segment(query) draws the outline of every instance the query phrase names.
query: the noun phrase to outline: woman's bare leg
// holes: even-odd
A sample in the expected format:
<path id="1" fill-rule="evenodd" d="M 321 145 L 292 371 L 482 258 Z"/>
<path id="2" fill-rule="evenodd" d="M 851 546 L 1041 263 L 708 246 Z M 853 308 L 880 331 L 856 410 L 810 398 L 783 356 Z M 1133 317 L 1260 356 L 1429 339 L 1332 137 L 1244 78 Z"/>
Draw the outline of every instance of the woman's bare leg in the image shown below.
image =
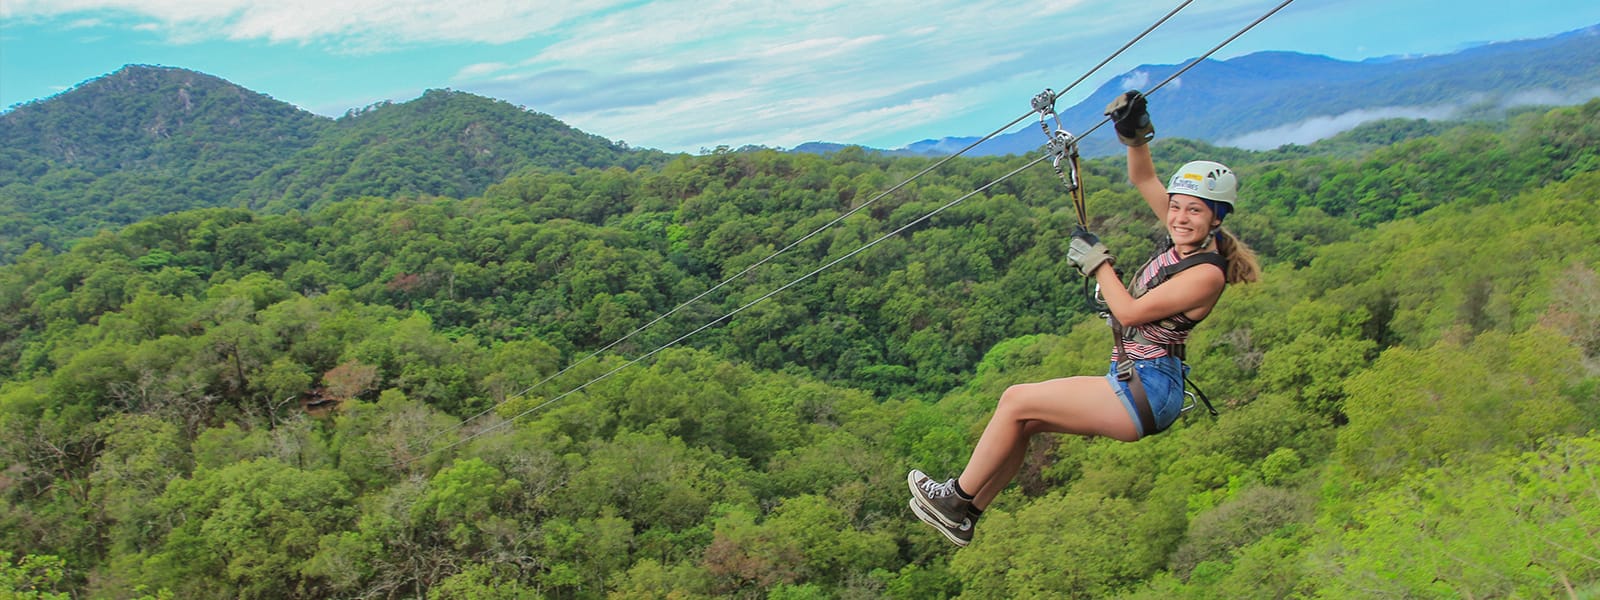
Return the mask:
<path id="1" fill-rule="evenodd" d="M 980 510 L 986 509 L 1004 488 L 1013 480 L 1023 464 L 1031 438 L 1037 434 L 1057 431 L 1041 421 L 1027 421 L 1024 426 L 1022 435 L 1017 440 L 1018 448 L 1014 448 L 1007 452 L 1005 462 L 982 488 L 974 493 L 974 505 Z"/>
<path id="2" fill-rule="evenodd" d="M 959 479 L 961 488 L 975 495 L 975 507 L 984 508 L 1006 486 L 1019 470 L 1026 453 L 1028 438 L 1035 433 L 1052 432 L 1103 436 L 1125 441 L 1138 440 L 1137 427 L 1106 379 L 1100 376 L 1081 376 L 1012 386 L 1005 391 Z"/>

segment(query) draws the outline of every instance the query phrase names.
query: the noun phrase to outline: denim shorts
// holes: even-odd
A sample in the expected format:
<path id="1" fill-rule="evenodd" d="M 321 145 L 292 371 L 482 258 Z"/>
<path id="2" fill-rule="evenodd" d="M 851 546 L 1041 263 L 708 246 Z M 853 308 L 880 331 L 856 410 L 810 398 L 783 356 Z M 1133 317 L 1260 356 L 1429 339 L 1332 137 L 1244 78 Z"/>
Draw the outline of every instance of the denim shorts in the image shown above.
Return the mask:
<path id="1" fill-rule="evenodd" d="M 1172 355 L 1151 359 L 1134 361 L 1135 370 L 1144 386 L 1149 403 L 1158 428 L 1164 431 L 1177 419 L 1184 403 L 1184 379 L 1189 367 Z M 1107 377 L 1116 395 L 1120 398 L 1139 432 L 1141 438 L 1152 433 L 1145 431 L 1134 404 L 1128 383 L 1117 379 L 1117 362 L 1112 360 Z"/>

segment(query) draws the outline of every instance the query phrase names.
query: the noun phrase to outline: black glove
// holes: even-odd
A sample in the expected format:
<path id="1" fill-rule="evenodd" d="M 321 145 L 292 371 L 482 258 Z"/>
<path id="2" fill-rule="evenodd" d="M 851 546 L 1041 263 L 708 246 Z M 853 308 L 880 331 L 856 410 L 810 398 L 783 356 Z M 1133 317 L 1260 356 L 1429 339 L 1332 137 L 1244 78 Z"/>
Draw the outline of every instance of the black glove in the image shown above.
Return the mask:
<path id="1" fill-rule="evenodd" d="M 1153 139 L 1154 131 L 1147 109 L 1147 102 L 1145 96 L 1136 90 L 1130 90 L 1119 96 L 1106 106 L 1104 114 L 1110 117 L 1120 141 L 1127 146 L 1141 146 Z"/>
<path id="2" fill-rule="evenodd" d="M 1081 228 L 1077 228 L 1072 234 L 1067 253 L 1068 259 L 1084 276 L 1091 276 L 1103 264 L 1114 264 L 1114 258 L 1095 235 Z"/>

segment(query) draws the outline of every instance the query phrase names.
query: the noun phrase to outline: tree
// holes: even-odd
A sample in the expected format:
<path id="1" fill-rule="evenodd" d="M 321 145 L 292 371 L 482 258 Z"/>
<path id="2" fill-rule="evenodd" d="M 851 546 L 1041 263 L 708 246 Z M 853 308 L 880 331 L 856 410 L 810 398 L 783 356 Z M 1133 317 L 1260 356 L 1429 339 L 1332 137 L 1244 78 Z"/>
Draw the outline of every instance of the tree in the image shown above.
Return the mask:
<path id="1" fill-rule="evenodd" d="M 1567 338 L 1549 329 L 1535 328 L 1516 335 L 1486 333 L 1465 345 L 1446 340 L 1421 351 L 1395 347 L 1383 353 L 1370 370 L 1355 375 L 1346 383 L 1349 426 L 1338 432 L 1339 455 L 1342 461 L 1364 477 L 1382 481 L 1424 468 L 1437 466 L 1452 455 L 1527 448 L 1545 435 L 1583 431 L 1596 424 L 1592 415 L 1584 416 L 1568 393 L 1582 376 L 1578 351 Z"/>
<path id="2" fill-rule="evenodd" d="M 192 478 L 174 480 L 156 503 L 157 509 L 171 516 L 173 527 L 160 546 L 151 550 L 141 567 L 151 581 L 185 596 L 229 595 L 250 598 L 285 598 L 318 594 L 327 583 L 306 569 L 307 561 L 316 553 L 319 539 L 328 532 L 345 529 L 354 522 L 353 499 L 341 474 L 328 470 L 301 471 L 269 457 L 230 464 L 219 469 L 198 469 Z"/>
<path id="3" fill-rule="evenodd" d="M 1144 553 L 1141 540 L 1128 539 L 1120 532 L 1135 516 L 1135 506 L 1127 500 L 1076 492 L 1048 495 L 1012 513 L 987 510 L 973 543 L 951 560 L 951 570 L 964 581 L 962 597 L 993 598 L 1091 598 L 1108 596 L 1149 574 L 1156 566 L 1139 560 Z"/>
<path id="4" fill-rule="evenodd" d="M 110 525 L 113 552 L 136 552 L 156 546 L 170 523 L 150 500 L 163 494 L 169 481 L 189 474 L 191 462 L 181 430 L 178 426 L 149 415 L 118 415 L 101 422 L 106 431 L 105 446 L 96 461 L 96 469 L 90 476 L 93 496 Z"/>
<path id="5" fill-rule="evenodd" d="M 1361 593 L 1399 594 L 1416 597 L 1542 597 L 1571 596 L 1594 592 L 1600 566 L 1593 558 L 1596 526 L 1600 526 L 1600 504 L 1594 501 L 1594 483 L 1600 476 L 1600 438 L 1561 436 L 1528 452 L 1471 455 L 1407 476 L 1396 486 L 1371 494 L 1353 514 L 1355 520 L 1321 551 L 1332 560 L 1316 575 L 1323 578 L 1320 593 L 1330 597 Z"/>

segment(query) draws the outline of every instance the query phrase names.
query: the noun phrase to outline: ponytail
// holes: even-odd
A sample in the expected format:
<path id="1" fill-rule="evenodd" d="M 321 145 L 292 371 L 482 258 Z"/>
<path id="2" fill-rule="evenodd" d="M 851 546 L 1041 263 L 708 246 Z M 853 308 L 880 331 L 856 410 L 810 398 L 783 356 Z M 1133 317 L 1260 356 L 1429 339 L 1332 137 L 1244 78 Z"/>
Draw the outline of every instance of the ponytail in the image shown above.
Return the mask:
<path id="1" fill-rule="evenodd" d="M 1219 226 L 1216 231 L 1217 251 L 1227 260 L 1228 266 L 1225 273 L 1225 282 L 1230 283 L 1246 283 L 1259 281 L 1261 276 L 1261 268 L 1254 252 L 1241 240 L 1231 232 Z"/>

